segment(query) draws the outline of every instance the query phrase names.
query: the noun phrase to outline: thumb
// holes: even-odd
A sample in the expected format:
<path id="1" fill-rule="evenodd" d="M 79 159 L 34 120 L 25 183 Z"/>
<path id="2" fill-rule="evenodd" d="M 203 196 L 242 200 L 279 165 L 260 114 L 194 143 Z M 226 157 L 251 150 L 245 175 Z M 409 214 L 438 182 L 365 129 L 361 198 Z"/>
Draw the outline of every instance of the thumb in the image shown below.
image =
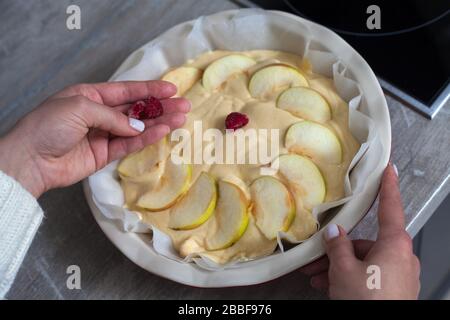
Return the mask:
<path id="1" fill-rule="evenodd" d="M 86 98 L 81 97 L 80 101 L 76 101 L 77 116 L 84 120 L 84 122 L 87 128 L 97 128 L 108 132 L 117 136 L 135 136 L 144 131 L 145 129 L 145 123 L 137 119 L 129 118 L 126 115 L 115 109 L 101 104 L 96 103 Z"/>
<path id="2" fill-rule="evenodd" d="M 324 235 L 326 252 L 328 256 L 330 262 L 330 266 L 350 268 L 358 263 L 351 240 L 348 237 L 344 229 L 336 224 L 331 224 L 327 226 Z"/>

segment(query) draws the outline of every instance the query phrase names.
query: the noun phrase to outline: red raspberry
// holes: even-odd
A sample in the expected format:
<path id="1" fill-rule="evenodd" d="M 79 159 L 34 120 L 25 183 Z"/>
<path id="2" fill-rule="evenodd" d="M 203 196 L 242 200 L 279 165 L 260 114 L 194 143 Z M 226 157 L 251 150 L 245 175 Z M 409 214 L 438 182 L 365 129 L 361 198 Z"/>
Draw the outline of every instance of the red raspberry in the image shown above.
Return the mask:
<path id="1" fill-rule="evenodd" d="M 129 117 L 141 120 L 152 119 L 159 117 L 163 114 L 163 108 L 161 102 L 157 98 L 150 96 L 149 98 L 135 102 L 129 109 L 128 112 Z"/>
<path id="2" fill-rule="evenodd" d="M 148 119 L 151 119 L 159 117 L 163 114 L 163 108 L 161 102 L 156 98 L 151 96 L 143 101 L 146 103 L 145 109 Z"/>
<path id="3" fill-rule="evenodd" d="M 128 116 L 132 118 L 139 119 L 144 119 L 146 116 L 146 114 L 144 110 L 145 108 L 145 103 L 142 101 L 136 101 L 128 110 Z"/>
<path id="4" fill-rule="evenodd" d="M 248 124 L 249 120 L 249 118 L 245 114 L 237 112 L 231 112 L 226 118 L 225 123 L 226 129 L 229 129 L 236 130 L 243 127 Z"/>

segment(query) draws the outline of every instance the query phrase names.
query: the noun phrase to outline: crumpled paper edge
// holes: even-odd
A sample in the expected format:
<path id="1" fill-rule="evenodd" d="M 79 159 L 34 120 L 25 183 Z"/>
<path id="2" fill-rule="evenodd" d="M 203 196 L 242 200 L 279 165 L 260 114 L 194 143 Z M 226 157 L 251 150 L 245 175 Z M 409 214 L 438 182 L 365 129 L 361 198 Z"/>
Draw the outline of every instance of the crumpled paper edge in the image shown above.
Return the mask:
<path id="1" fill-rule="evenodd" d="M 350 131 L 362 145 L 351 163 L 345 178 L 345 197 L 337 201 L 322 204 L 314 208 L 312 213 L 319 222 L 324 211 L 344 204 L 360 193 L 365 187 L 364 183 L 354 183 L 361 180 L 355 179 L 356 173 L 349 174 L 361 160 L 370 146 L 378 137 L 372 120 L 358 110 L 363 95 L 357 83 L 347 75 L 347 69 L 337 57 L 326 49 L 318 42 L 309 38 L 308 27 L 299 22 L 295 24 L 289 24 L 284 17 L 273 15 L 259 9 L 245 9 L 236 14 L 226 22 L 216 23 L 208 17 L 201 17 L 173 33 L 169 34 L 170 31 L 151 41 L 130 55 L 112 77 L 111 81 L 158 79 L 171 67 L 181 65 L 207 51 L 220 49 L 221 50 L 238 51 L 268 49 L 294 52 L 308 59 L 313 67 L 313 71 L 333 79 L 338 93 L 349 105 L 349 119 Z M 238 267 L 243 261 L 232 261 L 221 266 L 202 254 L 194 254 L 182 259 L 173 247 L 170 237 L 156 228 L 142 222 L 141 214 L 123 208 L 124 199 L 116 169 L 118 161 L 115 161 L 89 178 L 89 184 L 92 191 L 93 201 L 105 217 L 114 220 L 123 231 L 143 233 L 153 232 L 152 245 L 155 251 L 164 256 L 182 263 L 193 262 L 201 268 L 212 271 Z M 282 239 L 294 243 L 301 243 L 281 231 L 277 237 L 280 250 L 284 251 Z M 249 24 L 259 33 L 257 37 L 242 32 Z M 246 264 L 276 257 L 272 255 L 252 260 L 245 260 Z M 240 41 L 236 41 L 235 35 L 238 31 Z M 174 45 L 184 49 L 174 51 Z M 292 37 L 289 42 L 285 36 Z M 369 174 L 367 167 L 364 173 Z M 267 37 L 260 37 L 263 33 Z"/>

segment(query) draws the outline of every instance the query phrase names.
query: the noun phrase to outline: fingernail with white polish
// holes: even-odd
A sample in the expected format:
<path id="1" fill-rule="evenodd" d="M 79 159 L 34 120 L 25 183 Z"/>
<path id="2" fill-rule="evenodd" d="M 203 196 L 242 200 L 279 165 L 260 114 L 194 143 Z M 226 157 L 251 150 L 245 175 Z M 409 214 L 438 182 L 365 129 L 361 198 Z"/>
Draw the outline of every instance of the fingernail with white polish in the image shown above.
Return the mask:
<path id="1" fill-rule="evenodd" d="M 338 237 L 340 233 L 339 230 L 338 226 L 335 224 L 329 224 L 326 229 L 325 232 L 325 237 L 327 241 L 332 239 Z"/>
<path id="2" fill-rule="evenodd" d="M 131 118 L 129 118 L 129 125 L 136 130 L 140 132 L 143 132 L 145 128 L 145 123 L 137 119 Z"/>
<path id="3" fill-rule="evenodd" d="M 394 164 L 392 164 L 394 170 L 398 178 L 399 174 L 398 169 L 396 165 Z"/>

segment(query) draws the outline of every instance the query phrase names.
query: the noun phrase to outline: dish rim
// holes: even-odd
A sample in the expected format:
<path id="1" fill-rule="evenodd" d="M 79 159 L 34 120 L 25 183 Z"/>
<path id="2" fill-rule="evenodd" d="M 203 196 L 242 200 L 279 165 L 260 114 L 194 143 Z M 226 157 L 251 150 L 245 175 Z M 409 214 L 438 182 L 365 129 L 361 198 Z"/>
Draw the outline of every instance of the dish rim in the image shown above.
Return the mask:
<path id="1" fill-rule="evenodd" d="M 87 178 L 83 182 L 83 187 L 88 204 L 97 222 L 104 233 L 120 251 L 137 265 L 161 277 L 187 285 L 196 287 L 211 288 L 241 286 L 257 284 L 269 281 L 289 273 L 300 267 L 317 259 L 325 253 L 322 242 L 323 227 L 305 242 L 279 255 L 277 260 L 282 260 L 276 270 L 263 261 L 259 263 L 240 264 L 239 268 L 232 268 L 215 271 L 209 271 L 201 268 L 194 264 L 175 261 L 156 253 L 150 244 L 151 240 L 149 236 L 120 230 L 113 221 L 103 216 L 93 201 Z M 331 37 L 343 49 L 347 50 L 349 54 L 340 60 L 351 70 L 354 80 L 363 87 L 370 87 L 371 91 L 363 90 L 365 99 L 371 97 L 371 104 L 377 104 L 377 112 L 371 112 L 370 117 L 378 128 L 379 135 L 384 151 L 378 165 L 369 176 L 364 190 L 353 199 L 342 206 L 339 211 L 328 223 L 336 223 L 348 230 L 353 229 L 366 214 L 372 205 L 377 195 L 382 174 L 390 158 L 391 140 L 391 132 L 390 119 L 386 101 L 378 80 L 365 60 L 344 40 L 332 31 L 322 26 L 310 21 L 285 12 L 267 10 L 262 12 L 281 15 L 305 24 L 313 31 L 321 34 L 321 44 Z M 222 19 L 233 16 L 241 9 L 221 11 L 207 17 Z M 131 58 L 140 48 L 130 54 L 116 71 L 115 75 L 126 69 Z M 194 23 L 197 19 L 178 24 L 162 34 L 158 38 L 181 27 Z M 354 65 L 359 65 L 359 69 L 355 71 Z M 369 111 L 373 111 L 368 104 Z"/>

